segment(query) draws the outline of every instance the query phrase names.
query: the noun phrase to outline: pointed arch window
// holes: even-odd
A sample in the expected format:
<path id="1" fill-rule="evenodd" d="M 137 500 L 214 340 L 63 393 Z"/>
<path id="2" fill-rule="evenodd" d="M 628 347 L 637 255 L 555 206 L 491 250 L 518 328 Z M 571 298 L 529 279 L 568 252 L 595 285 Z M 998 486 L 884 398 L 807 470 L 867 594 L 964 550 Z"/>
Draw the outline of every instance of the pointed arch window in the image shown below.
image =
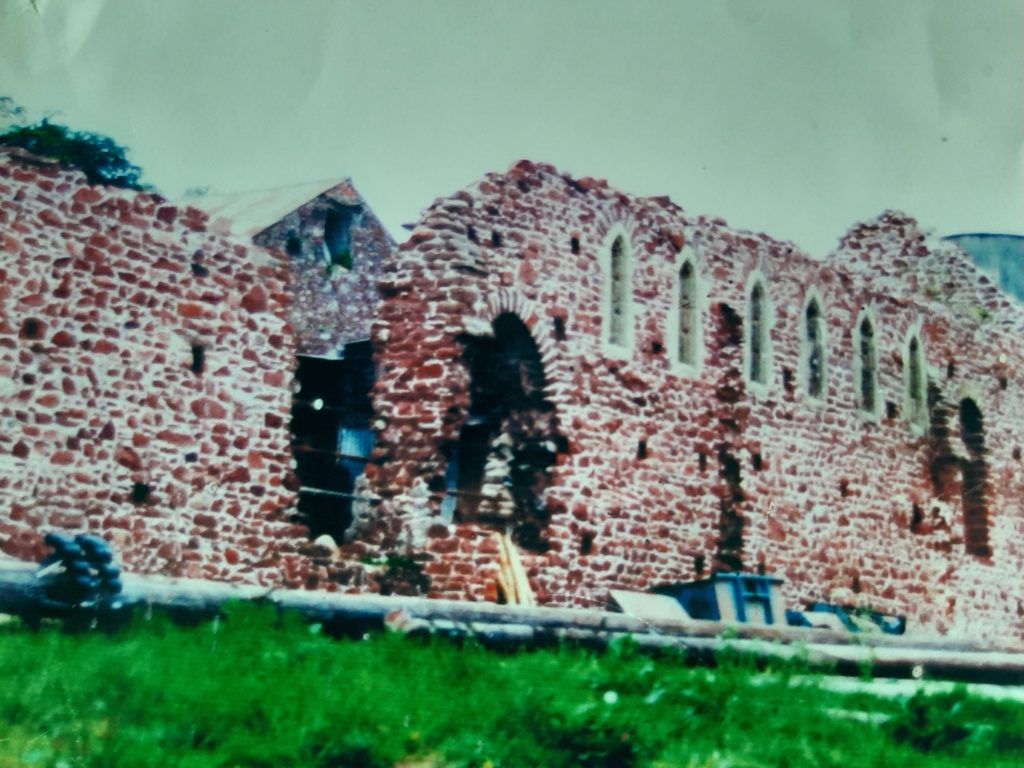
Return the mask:
<path id="1" fill-rule="evenodd" d="M 857 328 L 859 371 L 860 408 L 865 413 L 873 415 L 877 413 L 878 409 L 877 378 L 877 352 L 874 325 L 870 317 L 863 316 Z"/>
<path id="2" fill-rule="evenodd" d="M 603 354 L 627 360 L 631 355 L 631 347 L 633 340 L 632 276 L 633 272 L 632 253 L 628 233 L 623 225 L 615 224 L 605 238 L 600 255 L 602 277 L 601 296 L 601 341 Z"/>
<path id="3" fill-rule="evenodd" d="M 608 343 L 617 346 L 624 346 L 627 309 L 628 266 L 626 249 L 623 236 L 619 235 L 614 240 L 611 247 L 610 260 L 610 298 L 608 324 Z"/>
<path id="4" fill-rule="evenodd" d="M 814 398 L 823 398 L 825 391 L 826 377 L 825 364 L 826 358 L 824 322 L 819 302 L 816 297 L 810 299 L 805 310 L 805 336 L 806 386 L 808 395 Z"/>
<path id="5" fill-rule="evenodd" d="M 767 350 L 768 342 L 767 333 L 766 298 L 764 281 L 756 280 L 750 290 L 748 306 L 748 367 L 747 371 L 749 380 L 759 384 L 766 384 L 768 380 L 768 371 Z"/>
<path id="6" fill-rule="evenodd" d="M 926 389 L 926 377 L 924 367 L 924 357 L 922 347 L 918 337 L 915 333 L 908 340 L 905 363 L 905 371 L 907 411 L 907 418 L 911 423 L 920 425 L 924 422 L 927 412 Z"/>
<path id="7" fill-rule="evenodd" d="M 693 264 L 688 258 L 680 268 L 678 278 L 679 282 L 678 291 L 678 321 L 677 358 L 678 362 L 688 365 L 695 365 L 697 361 L 697 353 L 699 337 L 696 276 Z"/>

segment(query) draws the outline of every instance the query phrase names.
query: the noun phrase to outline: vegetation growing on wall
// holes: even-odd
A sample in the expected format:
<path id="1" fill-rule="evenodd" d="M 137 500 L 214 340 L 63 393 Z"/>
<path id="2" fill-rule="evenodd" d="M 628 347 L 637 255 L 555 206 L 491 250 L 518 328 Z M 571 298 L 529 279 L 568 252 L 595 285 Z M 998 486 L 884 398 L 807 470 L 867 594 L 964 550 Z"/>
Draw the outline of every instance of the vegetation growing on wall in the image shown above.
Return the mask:
<path id="1" fill-rule="evenodd" d="M 9 97 L 0 97 L 0 117 L 16 123 L 0 131 L 0 146 L 16 147 L 56 161 L 63 167 L 81 170 L 91 183 L 140 190 L 146 188 L 139 181 L 142 170 L 127 160 L 125 149 L 109 137 L 97 133 L 75 130 L 63 125 L 52 123 L 46 118 L 32 124 L 19 124 L 23 118 L 24 110 L 13 103 Z"/>

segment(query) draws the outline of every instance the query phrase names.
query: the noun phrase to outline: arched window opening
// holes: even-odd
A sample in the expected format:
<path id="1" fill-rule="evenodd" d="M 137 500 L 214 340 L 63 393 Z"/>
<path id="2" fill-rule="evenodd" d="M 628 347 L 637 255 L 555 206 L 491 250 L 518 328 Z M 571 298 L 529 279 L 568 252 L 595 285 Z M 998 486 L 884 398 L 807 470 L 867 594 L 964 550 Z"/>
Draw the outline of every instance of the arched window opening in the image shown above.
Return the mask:
<path id="1" fill-rule="evenodd" d="M 695 271 L 691 262 L 686 260 L 679 271 L 678 340 L 677 352 L 678 362 L 693 366 L 697 361 L 698 333 L 698 323 L 696 278 Z"/>
<path id="2" fill-rule="evenodd" d="M 359 206 L 349 205 L 341 205 L 328 211 L 325 218 L 324 229 L 323 248 L 327 261 L 332 265 L 340 266 L 346 269 L 351 269 L 353 261 L 351 250 L 351 230 L 357 219 L 360 210 Z"/>
<path id="3" fill-rule="evenodd" d="M 824 326 L 820 308 L 817 299 L 812 299 L 807 306 L 805 314 L 805 320 L 807 375 L 806 381 L 808 394 L 812 397 L 819 398 L 823 397 L 825 389 L 825 361 Z"/>
<path id="4" fill-rule="evenodd" d="M 909 421 L 916 424 L 922 423 L 926 415 L 926 396 L 923 353 L 917 336 L 912 336 L 908 344 L 907 350 L 906 373 L 907 399 L 908 406 L 907 415 Z"/>
<path id="5" fill-rule="evenodd" d="M 865 317 L 861 322 L 859 328 L 860 389 L 860 406 L 863 411 L 873 415 L 877 412 L 877 353 L 874 334 L 874 327 L 869 318 Z"/>
<path id="6" fill-rule="evenodd" d="M 768 378 L 766 358 L 767 336 L 767 323 L 765 314 L 765 292 L 763 283 L 759 281 L 752 287 L 749 300 L 748 341 L 749 352 L 748 359 L 748 377 L 750 381 L 762 384 L 766 383 Z"/>
<path id="7" fill-rule="evenodd" d="M 526 548 L 545 549 L 543 531 L 549 515 L 541 499 L 550 468 L 555 464 L 557 454 L 567 449 L 566 439 L 558 433 L 554 406 L 545 396 L 546 380 L 538 347 L 525 324 L 514 313 L 503 313 L 493 321 L 493 335 L 460 337 L 464 349 L 463 360 L 469 370 L 469 410 L 457 444 L 447 450 L 446 495 L 441 507 L 444 518 L 511 524 L 516 541 Z"/>
<path id="8" fill-rule="evenodd" d="M 627 318 L 628 284 L 628 269 L 627 256 L 624 238 L 620 235 L 614 239 L 611 249 L 610 260 L 610 301 L 608 323 L 608 342 L 613 345 L 620 346 L 625 344 L 625 335 Z"/>
<path id="9" fill-rule="evenodd" d="M 961 401 L 959 410 L 961 438 L 966 449 L 967 457 L 962 462 L 963 471 L 962 493 L 965 534 L 965 546 L 968 553 L 977 556 L 986 557 L 991 555 L 988 532 L 987 487 L 987 465 L 985 459 L 985 439 L 982 413 L 974 400 L 966 398 Z"/>

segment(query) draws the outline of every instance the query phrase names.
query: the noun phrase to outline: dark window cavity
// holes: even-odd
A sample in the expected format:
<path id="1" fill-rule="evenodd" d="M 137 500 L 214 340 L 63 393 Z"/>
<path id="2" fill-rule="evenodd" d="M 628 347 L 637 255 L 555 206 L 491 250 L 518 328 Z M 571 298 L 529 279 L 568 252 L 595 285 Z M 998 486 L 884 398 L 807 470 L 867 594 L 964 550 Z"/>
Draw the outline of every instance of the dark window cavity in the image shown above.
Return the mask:
<path id="1" fill-rule="evenodd" d="M 357 219 L 360 212 L 360 206 L 340 205 L 329 210 L 325 218 L 323 246 L 327 260 L 332 265 L 340 266 L 346 269 L 352 269 L 353 259 L 351 249 L 351 230 Z"/>
<path id="2" fill-rule="evenodd" d="M 312 537 L 327 533 L 340 542 L 351 522 L 356 479 L 362 474 L 373 447 L 373 434 L 369 426 L 373 415 L 370 393 L 374 377 L 370 342 L 358 342 L 347 345 L 339 359 L 297 356 L 296 389 L 293 399 L 291 424 L 292 450 L 296 465 L 296 474 L 300 486 L 297 519 L 308 526 Z"/>
<path id="3" fill-rule="evenodd" d="M 446 449 L 446 495 L 440 511 L 445 519 L 501 522 L 512 527 L 514 539 L 527 548 L 544 549 L 547 545 L 542 533 L 550 516 L 541 497 L 557 455 L 568 449 L 565 438 L 559 434 L 554 406 L 545 396 L 546 380 L 539 350 L 527 326 L 514 313 L 503 313 L 493 321 L 493 336 L 464 335 L 460 339 L 470 378 L 470 406 L 457 443 Z"/>

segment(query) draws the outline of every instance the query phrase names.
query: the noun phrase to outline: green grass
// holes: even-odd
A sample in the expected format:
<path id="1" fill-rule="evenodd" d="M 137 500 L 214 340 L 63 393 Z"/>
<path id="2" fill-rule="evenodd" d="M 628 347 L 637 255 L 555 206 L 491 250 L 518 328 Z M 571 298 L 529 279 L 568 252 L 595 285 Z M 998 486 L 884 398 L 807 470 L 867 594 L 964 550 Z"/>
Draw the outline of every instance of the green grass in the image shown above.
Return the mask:
<path id="1" fill-rule="evenodd" d="M 330 767 L 420 766 L 682 766 L 698 768 L 761 766 L 1019 766 L 1024 748 L 1024 719 L 1019 706 L 972 698 L 962 691 L 895 701 L 819 689 L 819 677 L 794 668 L 758 672 L 741 659 L 728 660 L 715 669 L 689 668 L 673 658 L 650 659 L 623 645 L 601 655 L 570 648 L 512 654 L 493 653 L 477 647 L 377 635 L 361 641 L 331 639 L 289 616 L 280 619 L 272 608 L 231 608 L 226 618 L 186 629 L 164 620 L 140 621 L 123 632 L 70 634 L 51 626 L 34 633 L 15 623 L 0 628 L 0 766 L 318 766 Z"/>

